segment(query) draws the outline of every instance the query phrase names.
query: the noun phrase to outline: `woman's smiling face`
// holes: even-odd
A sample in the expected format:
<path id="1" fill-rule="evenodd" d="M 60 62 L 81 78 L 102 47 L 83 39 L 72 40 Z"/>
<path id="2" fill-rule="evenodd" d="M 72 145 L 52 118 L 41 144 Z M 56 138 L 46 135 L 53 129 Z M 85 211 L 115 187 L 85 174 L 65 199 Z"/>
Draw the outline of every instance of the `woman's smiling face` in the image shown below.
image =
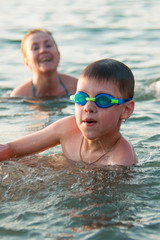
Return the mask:
<path id="1" fill-rule="evenodd" d="M 56 70 L 58 66 L 60 58 L 60 55 L 56 45 L 53 40 L 51 36 L 46 32 L 36 32 L 27 37 L 24 44 L 25 50 L 25 57 L 24 59 L 26 64 L 31 70 L 36 72 L 39 71 L 46 72 L 44 71 Z"/>

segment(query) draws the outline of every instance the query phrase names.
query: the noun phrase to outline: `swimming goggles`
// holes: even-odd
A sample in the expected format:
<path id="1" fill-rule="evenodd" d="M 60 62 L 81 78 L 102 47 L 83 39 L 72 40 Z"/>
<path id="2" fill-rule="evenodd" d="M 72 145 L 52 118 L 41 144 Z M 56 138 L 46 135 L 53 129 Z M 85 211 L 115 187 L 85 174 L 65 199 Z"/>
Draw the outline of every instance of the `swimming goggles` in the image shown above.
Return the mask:
<path id="1" fill-rule="evenodd" d="M 96 105 L 101 108 L 108 108 L 116 104 L 117 105 L 119 105 L 129 101 L 133 99 L 131 98 L 125 99 L 115 98 L 108 94 L 104 93 L 99 94 L 94 97 L 95 98 L 91 98 L 84 92 L 78 92 L 73 95 L 70 96 L 70 99 L 74 101 L 76 104 L 84 106 L 82 105 L 84 105 L 88 102 L 87 101 L 95 102 Z"/>

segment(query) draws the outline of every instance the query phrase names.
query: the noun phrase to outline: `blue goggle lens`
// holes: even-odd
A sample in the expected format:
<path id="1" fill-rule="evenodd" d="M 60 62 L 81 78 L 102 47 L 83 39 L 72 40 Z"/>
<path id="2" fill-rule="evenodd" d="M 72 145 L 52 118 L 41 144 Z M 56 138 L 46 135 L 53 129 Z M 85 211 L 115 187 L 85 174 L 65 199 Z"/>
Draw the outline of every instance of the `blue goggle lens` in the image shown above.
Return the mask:
<path id="1" fill-rule="evenodd" d="M 79 104 L 80 105 L 85 105 L 87 102 L 86 98 L 89 96 L 85 93 L 83 92 L 79 92 L 74 95 L 74 99 L 75 103 Z"/>
<path id="2" fill-rule="evenodd" d="M 112 105 L 111 98 L 110 99 L 109 95 L 101 94 L 99 96 L 98 94 L 95 98 L 95 103 L 96 101 L 97 106 L 104 108 L 108 107 Z"/>

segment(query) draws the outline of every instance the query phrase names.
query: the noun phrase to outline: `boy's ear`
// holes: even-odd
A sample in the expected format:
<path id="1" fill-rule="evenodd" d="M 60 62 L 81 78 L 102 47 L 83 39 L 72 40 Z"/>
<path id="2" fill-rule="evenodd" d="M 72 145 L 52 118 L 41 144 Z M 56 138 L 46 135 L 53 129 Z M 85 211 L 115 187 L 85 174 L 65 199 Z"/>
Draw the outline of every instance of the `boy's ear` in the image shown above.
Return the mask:
<path id="1" fill-rule="evenodd" d="M 134 110 L 134 106 L 135 104 L 133 100 L 130 101 L 125 103 L 124 104 L 123 112 L 121 114 L 121 119 L 126 120 L 131 116 Z"/>

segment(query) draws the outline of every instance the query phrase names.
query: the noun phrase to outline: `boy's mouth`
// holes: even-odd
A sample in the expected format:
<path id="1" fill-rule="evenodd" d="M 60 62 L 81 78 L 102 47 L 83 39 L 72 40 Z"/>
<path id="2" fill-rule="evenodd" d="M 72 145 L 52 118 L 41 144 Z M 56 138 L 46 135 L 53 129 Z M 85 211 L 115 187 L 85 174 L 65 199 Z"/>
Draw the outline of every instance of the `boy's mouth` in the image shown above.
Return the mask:
<path id="1" fill-rule="evenodd" d="M 87 125 L 93 125 L 97 123 L 94 119 L 84 119 L 83 122 L 84 123 Z"/>

